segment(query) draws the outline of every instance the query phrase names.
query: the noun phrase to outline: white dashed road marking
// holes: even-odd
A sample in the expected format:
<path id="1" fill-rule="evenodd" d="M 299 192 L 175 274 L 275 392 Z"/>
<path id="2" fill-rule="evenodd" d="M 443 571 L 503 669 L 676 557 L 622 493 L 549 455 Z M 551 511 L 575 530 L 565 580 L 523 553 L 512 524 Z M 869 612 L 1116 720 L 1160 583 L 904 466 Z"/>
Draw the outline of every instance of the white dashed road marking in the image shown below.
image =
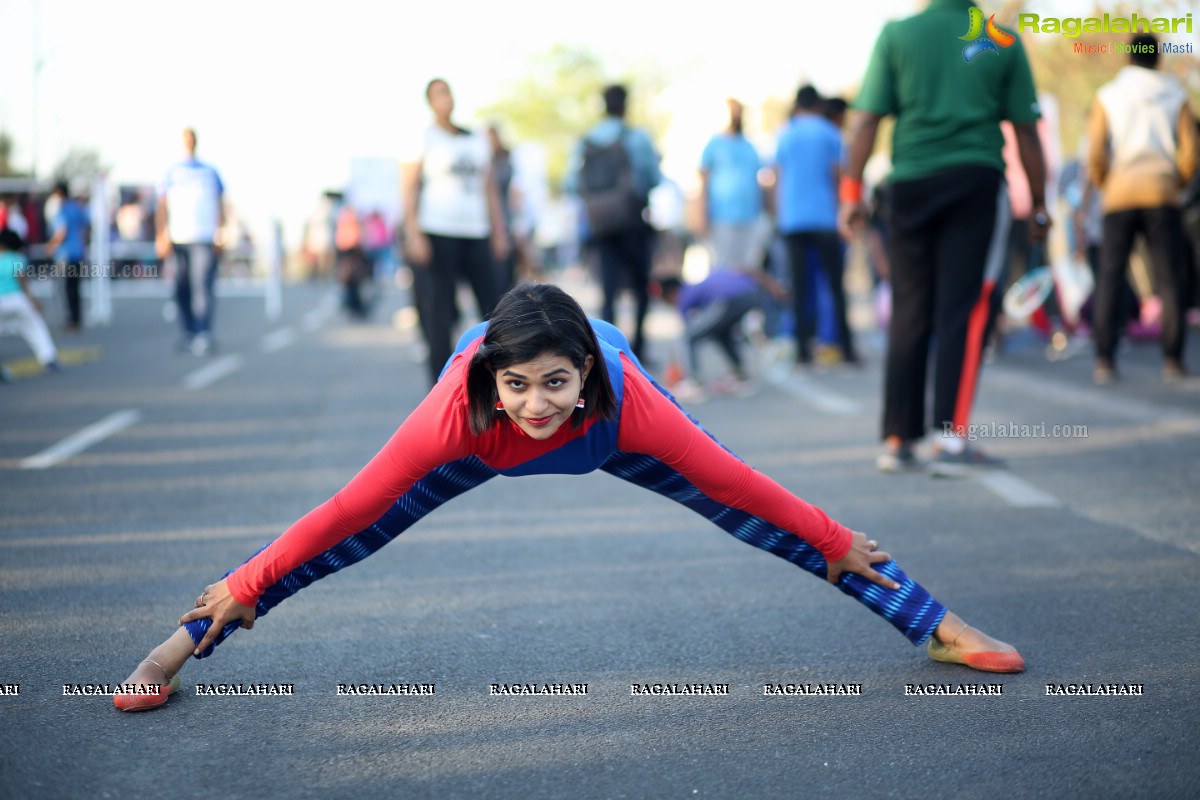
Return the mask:
<path id="1" fill-rule="evenodd" d="M 43 451 L 33 456 L 21 460 L 20 465 L 21 469 L 47 469 L 81 452 L 96 443 L 134 424 L 140 419 L 141 413 L 131 408 L 114 413 L 103 419 L 84 428 Z"/>

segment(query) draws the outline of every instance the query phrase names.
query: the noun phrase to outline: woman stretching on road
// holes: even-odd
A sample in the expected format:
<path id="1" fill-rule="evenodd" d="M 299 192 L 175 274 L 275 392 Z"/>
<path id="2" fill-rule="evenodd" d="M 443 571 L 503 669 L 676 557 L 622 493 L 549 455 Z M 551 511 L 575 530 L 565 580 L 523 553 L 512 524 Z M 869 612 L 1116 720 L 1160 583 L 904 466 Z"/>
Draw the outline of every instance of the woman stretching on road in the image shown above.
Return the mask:
<path id="1" fill-rule="evenodd" d="M 678 501 L 739 538 L 824 578 L 887 620 L 916 645 L 927 641 L 931 658 L 993 672 L 1021 672 L 1025 664 L 1015 648 L 977 631 L 938 603 L 863 534 L 848 529 L 742 462 L 702 429 L 641 368 L 622 334 L 610 324 L 588 319 L 577 303 L 557 286 L 523 284 L 503 296 L 491 319 L 466 333 L 433 389 L 379 452 L 349 484 L 220 581 L 205 588 L 177 631 L 142 661 L 124 683 L 139 685 L 146 693 L 117 694 L 113 701 L 121 710 L 142 710 L 166 703 L 172 681 L 189 656 L 205 657 L 238 627 L 251 628 L 256 618 L 310 583 L 370 555 L 442 503 L 497 475 L 581 474 L 600 469 Z"/>

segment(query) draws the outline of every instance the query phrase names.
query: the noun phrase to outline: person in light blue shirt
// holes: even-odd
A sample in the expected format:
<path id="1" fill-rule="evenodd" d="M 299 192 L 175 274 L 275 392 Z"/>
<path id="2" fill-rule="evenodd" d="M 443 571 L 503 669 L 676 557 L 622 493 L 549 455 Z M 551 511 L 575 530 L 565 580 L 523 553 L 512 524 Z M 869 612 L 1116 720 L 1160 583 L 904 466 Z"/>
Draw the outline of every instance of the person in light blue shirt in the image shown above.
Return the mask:
<path id="1" fill-rule="evenodd" d="M 599 147 L 609 146 L 620 140 L 623 144 L 630 168 L 633 192 L 641 201 L 643 214 L 626 227 L 618 230 L 602 232 L 590 231 L 591 241 L 599 258 L 603 296 L 601 316 L 606 321 L 615 322 L 615 302 L 623 283 L 635 293 L 636 305 L 634 334 L 631 338 L 634 352 L 645 361 L 644 320 L 649 308 L 649 288 L 654 240 L 654 231 L 645 218 L 644 212 L 650 191 L 661 182 L 660 157 L 648 134 L 642 129 L 625 124 L 627 90 L 623 86 L 613 85 L 604 89 L 605 117 L 590 130 L 577 147 L 564 181 L 564 191 L 574 194 L 581 190 L 580 171 L 584 165 L 584 153 L 589 143 Z"/>
<path id="2" fill-rule="evenodd" d="M 756 269 L 762 261 L 762 244 L 759 238 L 758 224 L 763 205 L 758 176 L 762 163 L 759 153 L 743 134 L 743 105 L 731 98 L 728 102 L 730 114 L 730 127 L 709 139 L 701 155 L 701 198 L 703 206 L 701 235 L 708 234 L 714 264 L 745 270 Z"/>
<path id="3" fill-rule="evenodd" d="M 215 300 L 214 287 L 219 269 L 220 251 L 220 229 L 225 224 L 224 185 L 216 169 L 196 158 L 197 135 L 193 128 L 184 129 L 183 138 L 186 158 L 171 167 L 160 186 L 156 213 L 157 249 L 161 258 L 173 253 L 175 264 L 175 299 L 184 336 L 181 346 L 191 350 L 197 356 L 207 355 L 213 350 L 212 330 Z"/>
<path id="4" fill-rule="evenodd" d="M 843 362 L 853 364 L 859 361 L 847 321 L 845 293 L 843 283 L 843 253 L 837 229 L 838 215 L 837 183 L 843 155 L 841 137 L 837 128 L 821 114 L 821 98 L 814 87 L 806 85 L 797 91 L 795 113 L 778 140 L 775 165 L 776 177 L 777 226 L 786 241 L 792 279 L 792 294 L 795 317 L 796 357 L 798 365 L 812 362 L 810 343 L 815 331 L 815 323 L 808 299 L 807 257 L 810 250 L 816 252 L 832 293 Z"/>
<path id="5" fill-rule="evenodd" d="M 67 184 L 61 181 L 55 184 L 52 194 L 58 201 L 58 209 L 52 221 L 52 234 L 46 249 L 52 253 L 54 261 L 64 266 L 65 293 L 67 304 L 67 329 L 78 332 L 82 324 L 82 310 L 80 292 L 81 282 L 87 271 L 83 263 L 86 256 L 86 242 L 90 221 L 88 213 L 79 201 L 70 197 Z"/>

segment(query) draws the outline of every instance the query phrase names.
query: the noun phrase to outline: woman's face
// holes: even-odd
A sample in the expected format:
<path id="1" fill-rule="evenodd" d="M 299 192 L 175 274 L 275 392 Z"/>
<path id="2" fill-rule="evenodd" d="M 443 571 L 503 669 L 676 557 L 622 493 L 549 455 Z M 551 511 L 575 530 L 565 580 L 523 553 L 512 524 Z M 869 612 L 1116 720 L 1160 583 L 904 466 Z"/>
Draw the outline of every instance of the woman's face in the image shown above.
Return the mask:
<path id="1" fill-rule="evenodd" d="M 444 81 L 436 81 L 429 86 L 427 99 L 431 108 L 438 117 L 448 119 L 453 111 L 454 105 L 453 97 L 449 87 Z"/>
<path id="2" fill-rule="evenodd" d="M 592 355 L 586 357 L 583 370 L 577 370 L 567 357 L 544 353 L 533 360 L 497 370 L 494 375 L 500 401 L 504 411 L 514 423 L 531 438 L 542 440 L 552 437 L 562 425 L 570 419 L 581 393 L 583 385 L 594 363 Z"/>

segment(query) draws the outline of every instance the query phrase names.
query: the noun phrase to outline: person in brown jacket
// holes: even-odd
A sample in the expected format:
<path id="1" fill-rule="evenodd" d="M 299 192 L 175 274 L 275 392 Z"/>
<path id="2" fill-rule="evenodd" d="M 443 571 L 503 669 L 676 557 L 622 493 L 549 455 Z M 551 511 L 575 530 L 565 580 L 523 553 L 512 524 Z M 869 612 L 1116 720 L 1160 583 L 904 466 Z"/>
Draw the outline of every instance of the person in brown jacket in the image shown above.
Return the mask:
<path id="1" fill-rule="evenodd" d="M 1163 380 L 1178 383 L 1187 375 L 1183 360 L 1185 334 L 1183 289 L 1186 266 L 1179 194 L 1196 168 L 1197 136 L 1184 90 L 1174 77 L 1157 71 L 1158 41 L 1152 34 L 1139 34 L 1132 38 L 1131 63 L 1098 90 L 1089 120 L 1088 174 L 1095 185 L 1102 189 L 1103 227 L 1099 272 L 1093 305 L 1096 357 L 1093 378 L 1098 385 L 1110 384 L 1116 377 L 1114 356 L 1120 333 L 1117 310 L 1119 289 L 1137 233 L 1145 236 L 1150 256 L 1155 290 L 1162 303 Z"/>

